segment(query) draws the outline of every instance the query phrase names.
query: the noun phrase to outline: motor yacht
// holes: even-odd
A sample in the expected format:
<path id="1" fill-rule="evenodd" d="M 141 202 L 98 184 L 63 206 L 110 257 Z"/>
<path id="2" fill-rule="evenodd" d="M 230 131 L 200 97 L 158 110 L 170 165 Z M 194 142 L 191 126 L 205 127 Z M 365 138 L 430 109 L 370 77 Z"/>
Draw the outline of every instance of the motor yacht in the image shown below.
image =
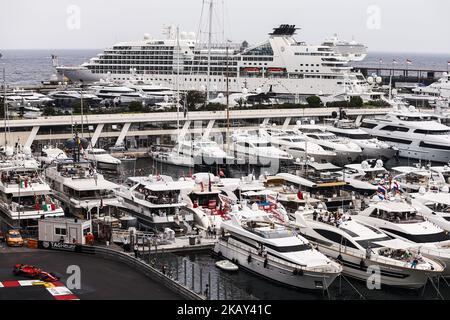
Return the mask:
<path id="1" fill-rule="evenodd" d="M 259 135 L 263 138 L 267 139 L 272 145 L 288 153 L 295 159 L 306 160 L 311 158 L 320 163 L 327 162 L 331 162 L 336 157 L 336 153 L 325 149 L 319 145 L 306 139 L 305 136 L 299 134 L 293 130 L 280 129 L 272 127 L 262 128 L 259 131 Z"/>
<path id="2" fill-rule="evenodd" d="M 421 213 L 404 199 L 398 197 L 382 201 L 374 196 L 373 202 L 364 210 L 351 218 L 368 226 L 374 227 L 379 229 L 391 237 L 397 239 L 401 239 L 412 243 L 418 247 L 416 251 L 427 257 L 441 261 L 446 267 L 444 272 L 444 276 L 450 276 L 450 237 L 448 233 L 430 221 L 427 221 Z"/>
<path id="3" fill-rule="evenodd" d="M 38 220 L 47 217 L 57 217 L 64 216 L 64 211 L 61 207 L 59 201 L 52 195 L 52 191 L 50 187 L 45 181 L 41 171 L 35 168 L 26 167 L 25 165 L 21 166 L 17 166 L 10 162 L 10 166 L 2 166 L 0 169 L 0 211 L 2 219 L 6 223 L 8 227 L 17 227 L 27 229 L 36 229 Z"/>
<path id="4" fill-rule="evenodd" d="M 295 128 L 296 131 L 306 137 L 308 141 L 310 141 L 319 145 L 326 150 L 336 153 L 336 156 L 334 160 L 337 164 L 341 165 L 353 162 L 362 155 L 362 149 L 355 143 L 346 138 L 341 138 L 337 136 L 333 133 L 326 130 L 326 127 L 317 125 L 313 124 L 298 124 Z"/>
<path id="5" fill-rule="evenodd" d="M 182 181 L 174 181 L 171 177 L 163 175 L 152 175 L 140 177 L 130 177 L 126 180 L 125 184 L 115 191 L 117 196 L 123 199 L 123 208 L 133 216 L 138 217 L 138 222 L 150 229 L 162 230 L 169 228 L 176 230 L 191 231 L 194 220 L 194 215 L 184 209 L 186 207 L 186 203 L 182 201 L 182 192 L 190 191 L 194 189 L 194 181 L 190 180 Z"/>
<path id="6" fill-rule="evenodd" d="M 246 207 L 239 208 L 235 206 L 229 220 L 221 223 L 222 235 L 215 245 L 214 252 L 220 256 L 233 261 L 241 267 L 268 279 L 297 288 L 315 290 L 326 290 L 341 272 L 342 268 L 338 263 L 331 260 L 321 253 L 314 249 L 308 241 L 285 227 L 274 223 L 262 212 Z"/>
<path id="7" fill-rule="evenodd" d="M 89 148 L 84 150 L 85 159 L 95 163 L 98 169 L 117 171 L 122 161 L 118 159 L 109 154 L 106 150 L 98 148 Z"/>
<path id="8" fill-rule="evenodd" d="M 181 140 L 170 150 L 161 149 L 152 151 L 150 154 L 155 161 L 180 166 L 189 167 L 193 167 L 196 165 L 200 165 L 204 164 L 208 165 L 233 163 L 232 162 L 234 158 L 230 156 L 221 148 L 217 142 L 209 139 L 200 139 L 196 140 Z"/>
<path id="9" fill-rule="evenodd" d="M 374 159 L 373 158 L 385 160 L 389 160 L 397 154 L 398 150 L 387 143 L 379 140 L 373 137 L 365 131 L 356 126 L 355 122 L 344 119 L 337 120 L 336 118 L 328 120 L 327 130 L 339 137 L 346 138 L 358 145 L 362 150 L 362 158 L 365 159 Z"/>
<path id="10" fill-rule="evenodd" d="M 341 173 L 342 168 L 336 166 L 331 164 L 324 164 L 309 161 L 305 162 L 295 163 L 295 168 L 287 172 L 283 172 L 279 173 L 274 176 L 267 177 L 266 184 L 268 188 L 278 193 L 277 198 L 283 205 L 289 213 L 297 211 L 298 207 L 311 200 L 316 199 L 326 203 L 330 210 L 335 210 L 339 208 L 347 207 L 352 203 L 353 199 L 352 194 L 344 189 L 349 185 L 344 181 Z"/>
<path id="11" fill-rule="evenodd" d="M 444 270 L 444 265 L 437 261 L 424 257 L 416 258 L 416 253 L 410 250 L 411 243 L 397 239 L 392 239 L 386 234 L 378 229 L 361 224 L 348 215 L 330 213 L 322 206 L 315 207 L 308 205 L 295 213 L 294 225 L 298 227 L 301 234 L 315 245 L 319 251 L 342 263 L 344 274 L 366 282 L 374 269 L 378 270 L 381 276 L 380 281 L 382 285 L 411 289 L 422 288 L 430 278 L 440 275 Z"/>
<path id="12" fill-rule="evenodd" d="M 229 147 L 232 153 L 236 159 L 241 160 L 241 159 L 248 163 L 263 166 L 277 166 L 281 164 L 293 162 L 293 157 L 285 151 L 279 149 L 274 146 L 265 138 L 250 133 L 246 131 L 237 131 L 232 134 L 232 142 Z"/>
<path id="13" fill-rule="evenodd" d="M 395 107 L 393 111 L 382 117 L 376 117 L 373 119 L 364 119 L 361 125 L 362 129 L 378 139 L 388 143 L 399 150 L 399 156 L 406 158 L 447 163 L 450 162 L 450 127 L 444 125 L 439 122 L 439 117 L 435 115 L 418 112 L 414 107 Z"/>
<path id="14" fill-rule="evenodd" d="M 100 174 L 96 170 L 90 162 L 79 162 L 67 161 L 65 162 L 59 162 L 56 166 L 52 166 L 45 169 L 45 176 L 55 195 L 67 213 L 81 219 L 90 219 L 93 215 L 97 215 L 114 213 L 117 207 L 121 205 L 120 201 L 113 191 L 121 186 L 107 180 Z"/>

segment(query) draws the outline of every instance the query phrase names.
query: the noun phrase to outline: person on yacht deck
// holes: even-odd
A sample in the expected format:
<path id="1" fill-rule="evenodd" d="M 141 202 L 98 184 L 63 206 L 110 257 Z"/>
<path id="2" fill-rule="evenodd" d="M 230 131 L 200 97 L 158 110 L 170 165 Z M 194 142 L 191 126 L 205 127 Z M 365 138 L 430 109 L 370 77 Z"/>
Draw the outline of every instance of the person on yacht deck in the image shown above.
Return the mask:
<path id="1" fill-rule="evenodd" d="M 316 221 L 317 221 L 318 214 L 316 210 L 314 210 L 313 215 L 313 220 Z"/>
<path id="2" fill-rule="evenodd" d="M 366 259 L 370 259 L 372 251 L 370 244 L 369 244 L 366 250 Z"/>

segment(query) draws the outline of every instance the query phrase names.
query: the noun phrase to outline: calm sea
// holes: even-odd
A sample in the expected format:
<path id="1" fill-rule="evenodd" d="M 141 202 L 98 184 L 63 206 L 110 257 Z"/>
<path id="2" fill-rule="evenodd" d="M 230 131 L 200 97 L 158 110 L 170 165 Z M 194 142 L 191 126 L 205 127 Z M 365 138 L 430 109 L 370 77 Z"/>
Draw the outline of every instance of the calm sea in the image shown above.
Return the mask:
<path id="1" fill-rule="evenodd" d="M 52 65 L 51 56 L 56 54 L 59 58 L 59 64 L 69 66 L 77 66 L 102 52 L 102 49 L 76 50 L 47 50 L 1 50 L 3 56 L 0 60 L 0 67 L 4 63 L 6 71 L 6 78 L 8 83 L 17 85 L 36 84 L 45 80 L 49 80 L 54 72 Z M 398 62 L 397 67 L 405 65 L 407 59 L 411 60 L 414 67 L 426 67 L 432 69 L 447 70 L 447 62 L 450 61 L 450 54 L 446 55 L 440 54 L 415 54 L 403 53 L 405 54 L 382 52 L 376 52 L 369 54 L 366 60 L 357 65 L 378 65 L 381 58 L 385 66 L 391 66 L 394 59 Z"/>

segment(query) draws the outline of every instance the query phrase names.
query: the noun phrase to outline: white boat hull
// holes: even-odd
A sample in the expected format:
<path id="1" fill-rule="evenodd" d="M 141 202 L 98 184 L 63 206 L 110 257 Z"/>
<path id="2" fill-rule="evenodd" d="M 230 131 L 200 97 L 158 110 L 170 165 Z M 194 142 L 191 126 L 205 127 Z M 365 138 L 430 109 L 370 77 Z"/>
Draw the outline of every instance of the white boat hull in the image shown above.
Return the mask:
<path id="1" fill-rule="evenodd" d="M 270 280 L 298 288 L 314 290 L 326 290 L 340 273 L 328 273 L 308 271 L 304 271 L 303 274 L 294 274 L 292 270 L 288 269 L 270 261 L 264 267 L 264 258 L 256 254 L 245 252 L 230 244 L 221 238 L 215 245 L 214 250 L 215 253 L 235 262 L 241 267 Z M 250 254 L 251 259 L 248 258 Z"/>

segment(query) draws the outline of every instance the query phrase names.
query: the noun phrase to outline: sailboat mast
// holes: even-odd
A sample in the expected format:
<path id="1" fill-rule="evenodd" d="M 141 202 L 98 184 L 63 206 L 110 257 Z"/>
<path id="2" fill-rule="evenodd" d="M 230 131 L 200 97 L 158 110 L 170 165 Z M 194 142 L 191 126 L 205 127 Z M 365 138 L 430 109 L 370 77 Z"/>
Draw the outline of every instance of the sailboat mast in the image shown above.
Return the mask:
<path id="1" fill-rule="evenodd" d="M 4 117 L 5 143 L 5 149 L 7 145 L 7 113 L 6 94 L 6 71 L 4 66 L 3 69 L 3 95 L 4 93 L 3 99 Z"/>
<path id="2" fill-rule="evenodd" d="M 181 50 L 180 43 L 180 38 L 179 27 L 177 27 L 177 54 L 177 70 L 176 83 L 177 93 L 176 97 L 177 119 L 177 130 L 178 140 L 177 138 L 178 142 L 180 138 L 180 128 L 179 111 L 180 91 L 179 81 L 180 67 L 180 54 Z"/>
<path id="3" fill-rule="evenodd" d="M 227 129 L 226 138 L 227 152 L 229 149 L 229 145 L 230 139 L 229 140 L 230 133 L 229 135 L 230 127 L 230 114 L 229 107 L 230 109 L 229 100 L 229 46 L 227 41 L 226 52 L 226 102 L 227 122 Z"/>
<path id="4" fill-rule="evenodd" d="M 213 4 L 214 6 L 213 0 L 210 0 L 209 7 L 209 21 L 208 42 L 208 56 L 207 81 L 207 85 L 206 89 L 207 93 L 206 97 L 208 102 L 210 98 L 210 85 L 211 61 L 211 57 L 212 37 L 212 32 L 213 8 Z"/>

